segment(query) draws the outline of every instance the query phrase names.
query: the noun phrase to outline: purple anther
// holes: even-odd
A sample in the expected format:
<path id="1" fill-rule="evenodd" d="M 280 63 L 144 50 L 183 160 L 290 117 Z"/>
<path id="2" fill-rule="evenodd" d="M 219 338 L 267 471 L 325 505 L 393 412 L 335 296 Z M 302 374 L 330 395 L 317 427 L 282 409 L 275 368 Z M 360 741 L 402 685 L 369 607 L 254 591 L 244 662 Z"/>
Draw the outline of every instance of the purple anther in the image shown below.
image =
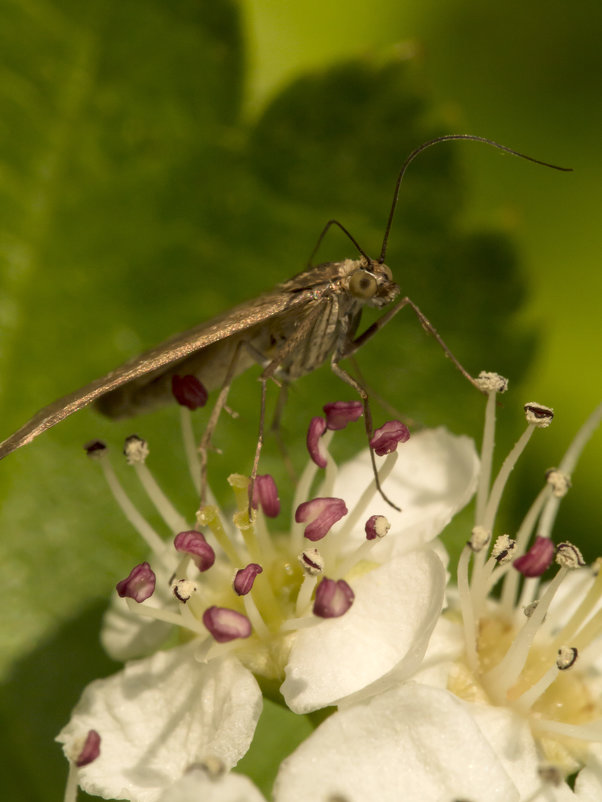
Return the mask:
<path id="1" fill-rule="evenodd" d="M 327 423 L 325 419 L 317 415 L 311 419 L 307 434 L 306 442 L 308 451 L 311 458 L 316 465 L 321 468 L 325 468 L 327 464 L 327 460 L 320 450 L 319 443 L 321 437 L 327 429 Z"/>
<path id="2" fill-rule="evenodd" d="M 327 428 L 330 430 L 342 430 L 350 423 L 354 422 L 359 419 L 363 413 L 363 404 L 359 401 L 339 401 L 326 404 L 323 408 L 326 418 Z"/>
<path id="3" fill-rule="evenodd" d="M 263 568 L 258 564 L 254 563 L 250 563 L 244 568 L 237 571 L 233 584 L 235 592 L 240 596 L 248 594 L 252 589 L 256 576 L 263 572 Z"/>
<path id="4" fill-rule="evenodd" d="M 315 615 L 322 618 L 334 618 L 339 617 L 346 613 L 352 605 L 355 597 L 353 591 L 346 581 L 341 579 L 337 581 L 326 578 L 324 578 L 317 587 L 313 609 Z"/>
<path id="5" fill-rule="evenodd" d="M 295 522 L 300 523 L 307 523 L 304 533 L 305 538 L 311 541 L 316 541 L 322 539 L 336 522 L 346 515 L 348 511 L 344 501 L 338 498 L 324 497 L 326 498 L 317 498 L 300 504 L 295 513 Z"/>
<path id="6" fill-rule="evenodd" d="M 203 615 L 203 622 L 205 626 L 218 643 L 224 643 L 239 638 L 246 638 L 250 636 L 251 632 L 251 625 L 249 619 L 244 615 L 234 610 L 227 608 L 212 606 L 205 611 Z"/>
<path id="7" fill-rule="evenodd" d="M 144 562 L 133 568 L 128 577 L 117 583 L 116 588 L 119 596 L 131 598 L 140 603 L 144 601 L 152 595 L 155 589 L 156 579 L 155 575 L 148 562 Z"/>
<path id="8" fill-rule="evenodd" d="M 264 514 L 268 517 L 273 518 L 277 517 L 280 511 L 280 502 L 275 481 L 270 474 L 256 476 L 254 485 L 252 505 L 255 510 L 260 504 Z"/>
<path id="9" fill-rule="evenodd" d="M 367 540 L 373 540 L 385 537 L 390 528 L 390 524 L 387 518 L 381 515 L 373 515 L 366 521 L 365 528 L 366 536 Z"/>
<path id="10" fill-rule="evenodd" d="M 78 756 L 74 761 L 76 766 L 80 768 L 91 763 L 99 757 L 100 753 L 100 748 L 101 738 L 97 730 L 91 729 L 87 734 L 84 744 Z"/>
<path id="11" fill-rule="evenodd" d="M 174 539 L 174 545 L 177 551 L 190 555 L 199 571 L 203 572 L 212 567 L 215 561 L 215 553 L 213 549 L 207 542 L 203 534 L 195 530 L 189 530 L 178 533 Z"/>
<path id="12" fill-rule="evenodd" d="M 410 437 L 410 432 L 406 425 L 397 420 L 393 420 L 387 422 L 375 431 L 370 441 L 370 446 L 379 457 L 394 452 L 397 448 L 398 444 L 407 442 Z"/>
<path id="13" fill-rule="evenodd" d="M 548 537 L 537 536 L 529 551 L 514 560 L 513 565 L 524 577 L 538 577 L 542 575 L 552 563 L 555 553 L 555 545 Z"/>
<path id="14" fill-rule="evenodd" d="M 179 405 L 184 406 L 193 411 L 207 403 L 208 397 L 208 392 L 200 380 L 193 375 L 188 374 L 183 376 L 175 375 L 172 376 L 172 393 Z"/>

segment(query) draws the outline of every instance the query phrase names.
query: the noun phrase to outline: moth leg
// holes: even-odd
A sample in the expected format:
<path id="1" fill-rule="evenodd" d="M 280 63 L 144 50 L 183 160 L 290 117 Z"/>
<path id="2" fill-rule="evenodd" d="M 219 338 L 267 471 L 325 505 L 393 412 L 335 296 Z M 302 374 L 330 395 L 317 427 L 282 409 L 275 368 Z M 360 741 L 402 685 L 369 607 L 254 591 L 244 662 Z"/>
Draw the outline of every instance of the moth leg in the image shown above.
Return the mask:
<path id="1" fill-rule="evenodd" d="M 415 421 L 409 418 L 394 407 L 382 396 L 375 391 L 373 387 L 366 382 L 355 356 L 350 356 L 350 361 L 358 380 L 365 389 L 371 399 L 377 403 L 385 412 L 393 417 L 402 420 L 407 426 L 415 425 Z"/>
<path id="2" fill-rule="evenodd" d="M 428 319 L 419 308 L 409 297 L 405 297 L 397 303 L 370 326 L 360 335 L 353 340 L 340 358 L 347 358 L 356 353 L 359 348 L 379 331 L 404 307 L 409 307 L 414 313 L 425 331 L 433 337 L 456 368 L 472 385 L 482 392 L 476 381 L 458 360 Z"/>
<path id="3" fill-rule="evenodd" d="M 242 340 L 237 343 L 221 388 L 218 396 L 214 405 L 198 448 L 200 456 L 201 468 L 200 497 L 201 506 L 206 503 L 208 456 L 211 443 L 211 439 L 216 428 L 221 413 L 223 409 L 227 408 L 226 403 L 228 394 L 235 374 L 236 364 L 238 360 L 241 348 L 246 344 Z"/>
<path id="4" fill-rule="evenodd" d="M 296 472 L 286 446 L 282 437 L 281 424 L 283 412 L 288 398 L 288 384 L 284 381 L 280 387 L 275 409 L 270 429 L 275 439 L 287 472 L 292 482 L 296 484 L 297 478 L 297 472 Z"/>
<path id="5" fill-rule="evenodd" d="M 364 416 L 366 433 L 369 441 L 371 440 L 373 432 L 372 418 L 369 403 L 369 398 L 368 393 L 363 385 L 359 382 L 349 373 L 339 365 L 334 354 L 331 360 L 331 368 L 336 375 L 354 389 L 361 398 L 364 410 Z M 392 502 L 385 493 L 381 486 L 373 450 L 369 448 L 373 472 L 375 480 L 376 488 L 385 502 L 398 511 L 402 509 Z"/>

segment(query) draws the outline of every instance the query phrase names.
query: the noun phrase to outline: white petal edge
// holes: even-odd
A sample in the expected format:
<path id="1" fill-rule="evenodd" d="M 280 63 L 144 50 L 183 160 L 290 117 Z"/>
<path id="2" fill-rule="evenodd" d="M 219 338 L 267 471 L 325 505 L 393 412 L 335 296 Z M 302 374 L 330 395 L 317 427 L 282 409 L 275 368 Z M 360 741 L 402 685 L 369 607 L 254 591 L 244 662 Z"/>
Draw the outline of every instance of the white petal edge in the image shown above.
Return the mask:
<path id="1" fill-rule="evenodd" d="M 297 802 L 301 800 L 324 800 L 337 795 L 349 802 L 416 800 L 427 802 L 468 798 L 473 802 L 519 802 L 518 792 L 491 747 L 460 701 L 448 691 L 407 683 L 364 704 L 337 712 L 323 723 L 282 765 L 276 780 L 274 797 L 277 802 Z"/>
<path id="2" fill-rule="evenodd" d="M 342 617 L 321 622 L 312 627 L 297 631 L 285 672 L 286 678 L 280 690 L 292 712 L 305 713 L 334 704 L 345 697 L 364 689 L 395 668 L 399 676 L 410 677 L 420 664 L 441 610 L 445 585 L 445 571 L 437 555 L 428 548 L 393 559 L 352 581 L 351 585 L 356 595 L 353 606 Z"/>
<path id="3" fill-rule="evenodd" d="M 156 802 L 164 789 L 182 777 L 187 768 L 210 757 L 219 759 L 227 769 L 235 765 L 249 748 L 262 707 L 261 693 L 253 675 L 234 658 L 218 659 L 202 665 L 194 658 L 198 646 L 193 643 L 128 664 L 118 674 L 92 682 L 85 690 L 74 710 L 70 721 L 57 737 L 68 756 L 72 742 L 94 728 L 101 736 L 100 757 L 79 771 L 80 786 L 90 794 L 139 802 Z"/>

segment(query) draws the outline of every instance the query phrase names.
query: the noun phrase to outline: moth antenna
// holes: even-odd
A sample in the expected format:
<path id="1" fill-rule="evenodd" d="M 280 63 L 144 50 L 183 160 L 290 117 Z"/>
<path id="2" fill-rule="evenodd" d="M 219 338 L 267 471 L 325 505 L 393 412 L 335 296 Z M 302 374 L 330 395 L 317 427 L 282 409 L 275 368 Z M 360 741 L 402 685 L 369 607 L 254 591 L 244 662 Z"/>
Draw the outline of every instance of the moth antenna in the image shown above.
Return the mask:
<path id="1" fill-rule="evenodd" d="M 395 186 L 392 204 L 386 226 L 379 261 L 382 265 L 385 259 L 389 236 L 398 200 L 401 182 L 409 166 L 416 157 L 431 146 L 448 141 L 466 140 L 483 143 L 509 154 L 542 166 L 565 172 L 572 171 L 572 168 L 563 167 L 537 159 L 512 149 L 493 140 L 480 136 L 468 134 L 450 134 L 437 137 L 424 143 L 411 152 L 404 162 L 397 179 Z"/>
<path id="2" fill-rule="evenodd" d="M 365 252 L 347 229 L 337 220 L 332 219 L 327 222 L 322 231 L 312 252 L 308 261 L 308 267 L 312 266 L 313 259 L 317 252 L 327 232 L 332 225 L 336 225 L 348 238 L 353 244 L 362 257 L 370 264 L 370 260 Z"/>

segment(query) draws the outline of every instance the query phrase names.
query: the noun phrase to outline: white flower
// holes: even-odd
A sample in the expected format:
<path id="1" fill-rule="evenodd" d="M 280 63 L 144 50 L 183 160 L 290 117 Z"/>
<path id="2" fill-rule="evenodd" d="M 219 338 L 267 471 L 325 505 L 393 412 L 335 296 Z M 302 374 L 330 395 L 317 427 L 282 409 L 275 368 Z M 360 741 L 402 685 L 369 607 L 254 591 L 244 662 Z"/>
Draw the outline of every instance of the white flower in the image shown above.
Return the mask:
<path id="1" fill-rule="evenodd" d="M 399 800 L 403 788 L 403 798 L 424 802 L 463 799 L 479 802 L 593 802 L 602 799 L 602 571 L 584 567 L 579 550 L 567 542 L 552 546 L 549 537 L 558 502 L 571 483 L 567 479 L 583 446 L 602 417 L 602 406 L 596 410 L 574 440 L 558 470 L 547 474 L 545 485 L 512 539 L 507 534 L 495 539 L 490 556 L 488 550 L 503 485 L 538 421 L 534 419 L 491 486 L 483 482 L 477 504 L 477 524 L 460 560 L 457 582 L 448 588 L 449 604 L 434 630 L 422 664 L 411 680 L 395 670 L 355 697 L 347 700 L 283 763 L 274 789 L 277 802 L 334 798 L 352 802 Z M 492 454 L 493 432 L 488 418 L 482 472 L 488 477 Z M 557 572 L 549 582 L 541 583 L 541 575 L 555 558 Z M 530 550 L 526 547 L 536 525 L 539 535 Z M 498 596 L 491 593 L 500 578 L 505 581 Z M 565 779 L 576 774 L 574 789 Z M 496 410 L 490 402 L 488 417 Z"/>
<path id="2" fill-rule="evenodd" d="M 324 481 L 300 514 L 301 503 L 309 498 L 316 468 L 309 466 L 299 484 L 295 505 L 301 524 L 293 523 L 285 533 L 269 533 L 262 513 L 250 521 L 247 508 L 248 479 L 231 477 L 238 508 L 230 527 L 213 504 L 200 509 L 197 529 L 191 529 L 159 492 L 145 465 L 134 465 L 173 532 L 181 530 L 175 540 L 176 548 L 165 544 L 131 506 L 110 470 L 106 455 L 95 446 L 112 487 L 129 517 L 146 537 L 154 555 L 118 585 L 126 598 L 118 598 L 108 618 L 103 640 L 113 655 L 130 657 L 161 646 L 171 631 L 180 631 L 190 642 L 131 663 L 116 675 L 90 684 L 59 737 L 68 755 L 73 741 L 92 728 L 101 735 L 100 756 L 78 770 L 80 786 L 91 793 L 147 802 L 158 800 L 194 764 L 217 758 L 227 770 L 244 754 L 252 738 L 261 706 L 260 684 L 268 694 L 280 687 L 281 696 L 292 711 L 302 713 L 335 704 L 364 690 L 394 671 L 397 677 L 411 676 L 419 667 L 443 605 L 446 573 L 436 550 L 427 545 L 470 498 L 476 485 L 478 462 L 471 440 L 439 430 L 418 434 L 404 445 L 396 467 L 394 454 L 387 457 L 380 476 L 386 491 L 404 511 L 392 514 L 376 491 L 367 454 L 337 472 L 329 455 Z M 379 520 L 377 537 L 367 521 L 375 516 L 389 518 L 390 530 Z M 341 497 L 349 511 L 329 531 L 329 520 L 341 514 Z M 272 512 L 275 494 L 267 482 L 263 491 Z M 303 534 L 311 526 L 312 543 Z"/>

